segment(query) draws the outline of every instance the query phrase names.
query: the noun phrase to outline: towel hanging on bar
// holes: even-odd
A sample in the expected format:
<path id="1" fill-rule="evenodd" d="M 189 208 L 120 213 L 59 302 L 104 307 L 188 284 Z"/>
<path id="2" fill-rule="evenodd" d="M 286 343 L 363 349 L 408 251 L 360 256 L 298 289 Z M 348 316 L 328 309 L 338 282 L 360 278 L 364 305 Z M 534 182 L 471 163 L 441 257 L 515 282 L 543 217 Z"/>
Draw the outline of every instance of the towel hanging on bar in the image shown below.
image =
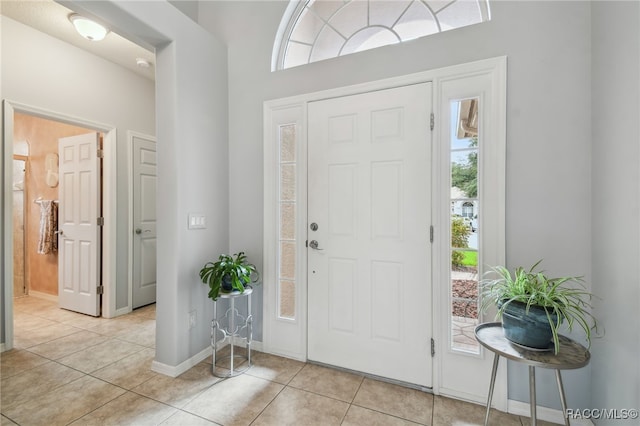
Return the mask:
<path id="1" fill-rule="evenodd" d="M 40 204 L 41 213 L 40 220 L 40 230 L 37 253 L 42 254 L 49 254 L 57 251 L 57 234 L 56 234 L 58 223 L 58 208 L 57 201 L 53 200 L 36 200 L 36 203 Z"/>
<path id="2" fill-rule="evenodd" d="M 33 201 L 33 202 L 37 204 L 41 204 L 44 200 L 40 197 L 39 197 Z M 59 202 L 59 200 L 51 200 L 53 203 L 58 204 Z"/>

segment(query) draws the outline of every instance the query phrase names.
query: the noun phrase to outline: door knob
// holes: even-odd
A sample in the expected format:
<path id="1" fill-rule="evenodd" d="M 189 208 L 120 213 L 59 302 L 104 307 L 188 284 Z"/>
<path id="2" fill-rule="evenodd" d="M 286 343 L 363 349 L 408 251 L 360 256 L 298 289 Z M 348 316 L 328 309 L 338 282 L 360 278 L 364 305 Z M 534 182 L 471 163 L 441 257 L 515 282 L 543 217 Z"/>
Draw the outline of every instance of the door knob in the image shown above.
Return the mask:
<path id="1" fill-rule="evenodd" d="M 58 236 L 62 236 L 64 235 L 63 230 L 57 230 L 59 231 L 55 231 L 54 233 L 60 235 Z"/>
<path id="2" fill-rule="evenodd" d="M 135 231 L 135 233 L 139 235 L 140 233 L 141 235 L 142 231 L 140 228 L 136 228 Z"/>
<path id="3" fill-rule="evenodd" d="M 315 250 L 324 250 L 319 248 L 319 243 L 315 240 L 311 240 L 309 243 L 309 247 Z"/>

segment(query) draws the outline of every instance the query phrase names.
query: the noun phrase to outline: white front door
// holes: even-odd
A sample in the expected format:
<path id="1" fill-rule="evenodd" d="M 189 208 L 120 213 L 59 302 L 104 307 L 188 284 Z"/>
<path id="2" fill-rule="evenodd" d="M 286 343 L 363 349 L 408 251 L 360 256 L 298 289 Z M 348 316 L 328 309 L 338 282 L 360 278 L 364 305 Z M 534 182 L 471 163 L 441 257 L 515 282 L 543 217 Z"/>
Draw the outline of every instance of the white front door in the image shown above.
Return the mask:
<path id="1" fill-rule="evenodd" d="M 156 144 L 153 138 L 134 135 L 132 139 L 133 159 L 133 231 L 132 273 L 133 277 L 132 284 L 132 302 L 134 308 L 156 302 L 156 187 L 157 177 Z"/>
<path id="2" fill-rule="evenodd" d="M 100 146 L 100 138 L 98 133 L 87 134 L 59 139 L 59 214 L 58 218 L 59 242 L 59 288 L 58 295 L 59 307 L 94 316 L 100 316 L 100 298 L 99 293 L 101 266 L 101 229 L 98 222 L 101 215 L 100 192 L 100 158 L 98 154 Z"/>
<path id="3" fill-rule="evenodd" d="M 308 103 L 308 120 L 308 359 L 315 361 L 427 387 L 432 386 L 432 362 L 430 350 L 432 331 L 430 206 L 431 146 L 430 118 L 432 101 L 431 83 L 422 83 L 402 87 Z"/>

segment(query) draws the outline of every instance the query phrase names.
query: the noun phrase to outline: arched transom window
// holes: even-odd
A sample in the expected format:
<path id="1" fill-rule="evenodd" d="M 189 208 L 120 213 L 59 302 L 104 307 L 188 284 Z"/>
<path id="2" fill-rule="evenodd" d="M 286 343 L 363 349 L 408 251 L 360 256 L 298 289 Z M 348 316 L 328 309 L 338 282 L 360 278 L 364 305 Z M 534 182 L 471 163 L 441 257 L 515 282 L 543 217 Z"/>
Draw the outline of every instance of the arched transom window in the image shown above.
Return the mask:
<path id="1" fill-rule="evenodd" d="M 488 0 L 305 0 L 299 1 L 293 0 L 285 13 L 274 48 L 273 70 L 287 68 L 410 40 L 440 32 L 490 20 Z"/>

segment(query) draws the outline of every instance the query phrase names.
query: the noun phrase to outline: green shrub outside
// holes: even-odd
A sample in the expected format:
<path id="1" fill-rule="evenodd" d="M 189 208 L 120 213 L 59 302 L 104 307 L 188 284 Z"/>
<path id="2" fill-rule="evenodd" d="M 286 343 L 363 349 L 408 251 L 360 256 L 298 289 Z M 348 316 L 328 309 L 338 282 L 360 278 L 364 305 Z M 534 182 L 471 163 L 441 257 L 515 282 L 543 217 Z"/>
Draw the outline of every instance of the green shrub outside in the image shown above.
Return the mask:
<path id="1" fill-rule="evenodd" d="M 471 231 L 469 227 L 461 217 L 453 217 L 451 221 L 451 246 L 454 248 L 468 248 L 468 241 Z M 459 267 L 464 265 L 465 257 L 465 252 L 458 250 L 452 250 L 451 257 L 452 266 Z"/>

